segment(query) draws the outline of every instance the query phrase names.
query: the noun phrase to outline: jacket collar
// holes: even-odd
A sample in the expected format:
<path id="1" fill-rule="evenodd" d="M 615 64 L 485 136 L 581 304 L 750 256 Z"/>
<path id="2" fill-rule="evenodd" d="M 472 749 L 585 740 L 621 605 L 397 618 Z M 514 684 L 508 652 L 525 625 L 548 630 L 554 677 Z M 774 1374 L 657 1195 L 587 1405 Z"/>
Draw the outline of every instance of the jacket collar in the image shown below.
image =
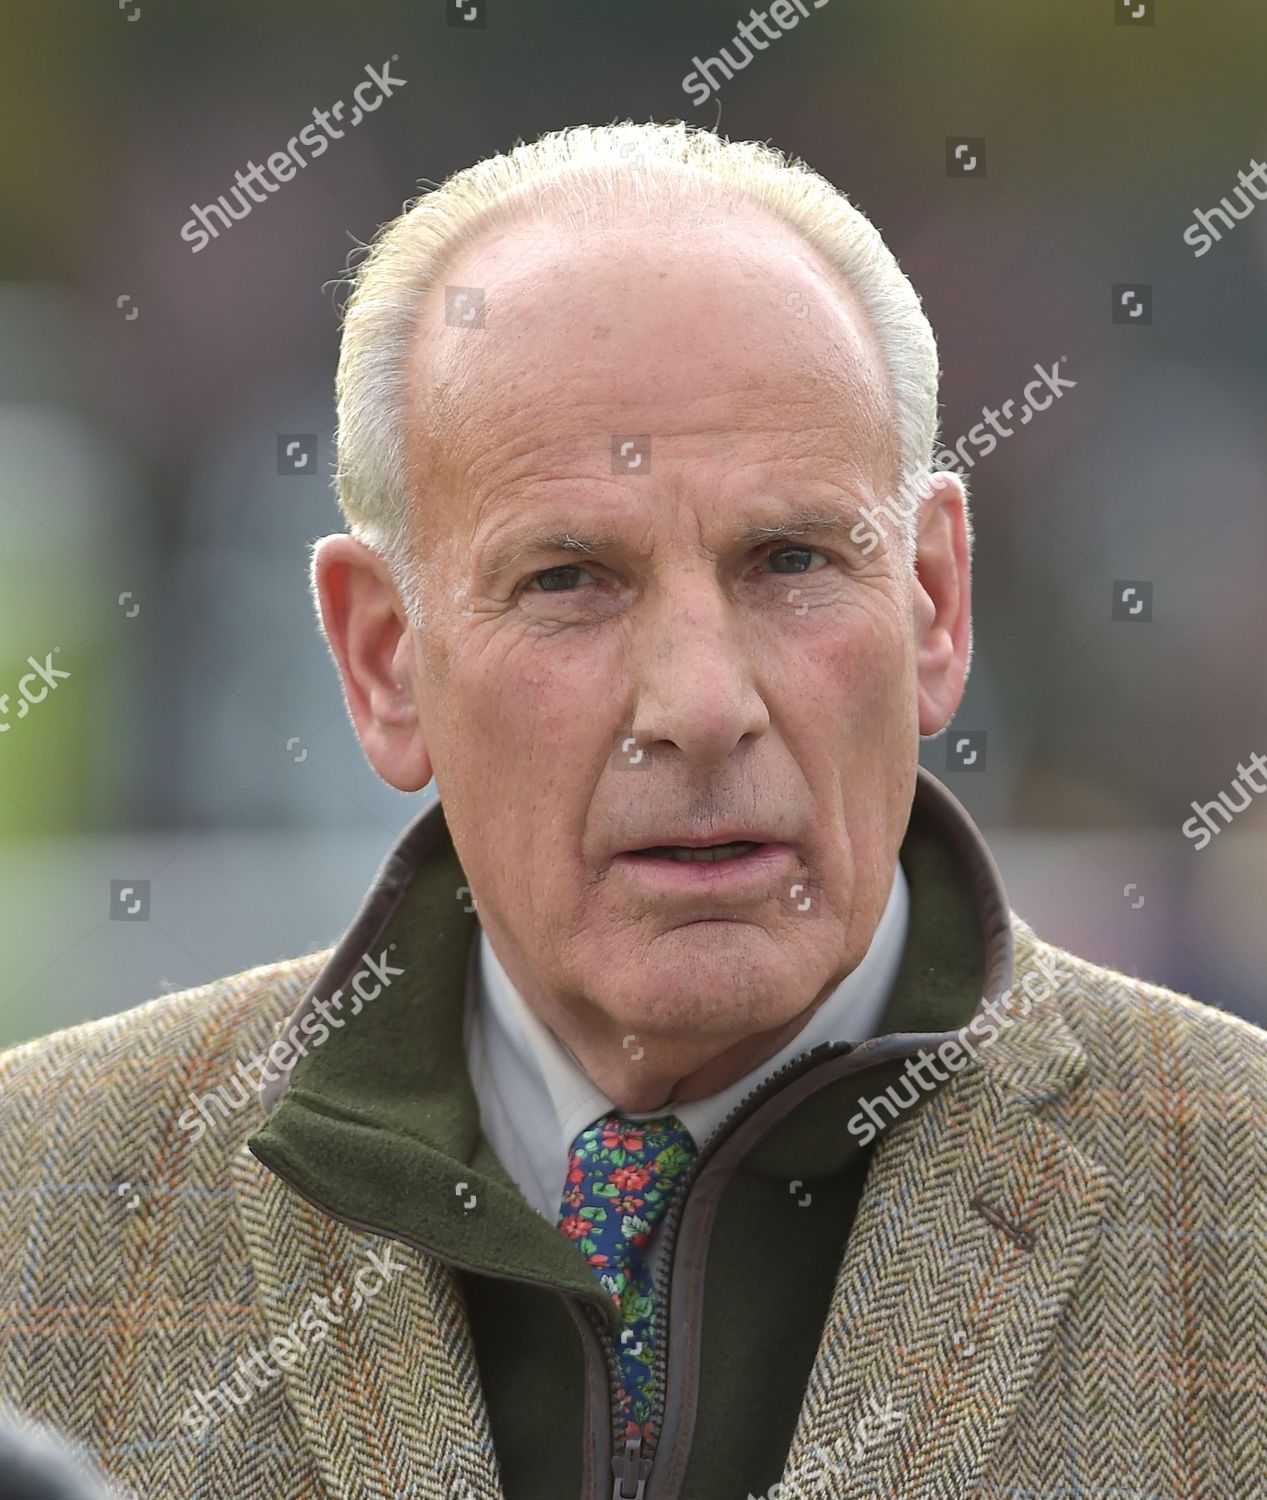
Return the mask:
<path id="1" fill-rule="evenodd" d="M 611 1302 L 572 1246 L 528 1203 L 481 1133 L 479 1104 L 464 1063 L 464 1004 L 476 919 L 469 889 L 438 802 L 421 812 L 386 858 L 351 927 L 281 1032 L 306 1053 L 266 1091 L 267 1120 L 248 1140 L 250 1150 L 298 1193 L 333 1216 L 400 1239 L 459 1265 L 525 1277 L 578 1295 L 612 1319 Z M 878 1038 L 856 1049 L 824 1043 L 780 1069 L 755 1092 L 767 1099 L 801 1070 L 854 1050 L 861 1065 L 893 1071 L 922 1045 L 936 1046 L 969 1020 L 981 997 L 1001 994 L 1011 979 L 1012 953 L 1007 903 L 989 850 L 961 805 L 921 768 L 901 854 L 911 896 L 906 948 Z M 796 1093 L 799 1108 L 769 1112 L 770 1128 L 746 1135 L 745 1169 L 808 1180 L 839 1170 L 862 1149 L 860 1139 L 838 1127 L 882 1075 L 850 1064 L 839 1078 L 822 1073 L 825 1086 Z M 376 966 L 400 971 L 372 1003 L 356 1005 L 357 978 Z M 341 992 L 350 1002 L 337 1018 L 330 1005 Z M 719 1146 L 728 1126 L 724 1122 L 709 1146 Z"/>
<path id="2" fill-rule="evenodd" d="M 435 800 L 414 819 L 384 860 L 353 922 L 280 1033 L 306 1052 L 264 1085 L 260 1097 L 270 1118 L 250 1140 L 253 1151 L 298 1175 L 314 1196 L 374 1223 L 374 1207 L 395 1201 L 394 1183 L 426 1177 L 431 1183 L 431 1223 L 410 1222 L 411 1237 L 462 1260 L 477 1249 L 468 1233 L 476 1221 L 454 1219 L 447 1200 L 459 1179 L 519 1201 L 522 1195 L 481 1136 L 479 1104 L 466 1068 L 464 1022 L 471 987 L 477 922 L 471 892 L 449 834 L 441 802 Z M 941 783 L 920 767 L 901 855 L 911 892 L 906 950 L 879 1029 L 883 1036 L 940 1036 L 967 1023 L 982 998 L 1002 995 L 1011 980 L 1013 958 L 1008 904 L 990 850 L 964 809 Z M 781 1175 L 789 1164 L 804 1178 L 838 1170 L 858 1148 L 857 1142 L 815 1124 L 821 1113 L 842 1107 L 840 1094 L 831 1094 L 752 1153 L 749 1165 Z M 374 971 L 391 973 L 390 983 L 370 1004 L 361 1003 L 356 992 L 379 984 Z M 526 1219 L 518 1201 L 514 1218 L 540 1231 L 540 1215 Z"/>

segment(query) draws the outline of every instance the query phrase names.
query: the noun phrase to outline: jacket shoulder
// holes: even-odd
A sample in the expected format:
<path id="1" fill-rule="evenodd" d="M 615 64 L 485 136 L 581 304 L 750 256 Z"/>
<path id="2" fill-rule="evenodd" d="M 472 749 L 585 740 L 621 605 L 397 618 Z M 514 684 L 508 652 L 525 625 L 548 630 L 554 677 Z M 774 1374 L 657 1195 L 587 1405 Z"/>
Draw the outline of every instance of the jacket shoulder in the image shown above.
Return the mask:
<path id="1" fill-rule="evenodd" d="M 1224 1087 L 1229 1067 L 1245 1071 L 1243 1083 L 1267 1094 L 1267 1030 L 1239 1016 L 1179 991 L 1105 967 L 1039 938 L 1024 920 L 1012 913 L 1016 979 L 1035 969 L 1046 975 L 1064 1020 L 1091 1055 L 1136 1056 L 1142 1065 L 1146 1049 L 1156 1065 L 1164 1056 L 1183 1064 L 1182 1070 L 1200 1080 L 1204 1068 L 1216 1067 L 1219 1081 L 1206 1072 L 1208 1087 Z"/>
<path id="2" fill-rule="evenodd" d="M 168 1131 L 174 1123 L 171 1110 L 205 1088 L 212 1089 L 238 1064 L 269 1046 L 283 1022 L 333 952 L 328 948 L 297 957 L 267 963 L 196 987 L 164 995 L 117 1014 L 81 1024 L 0 1051 L 0 1186 L 12 1177 L 16 1155 L 35 1152 L 54 1118 L 61 1118 L 60 1132 L 111 1129 L 115 1139 Z"/>
<path id="3" fill-rule="evenodd" d="M 236 1431 L 211 1443 L 196 1442 L 180 1414 L 233 1360 L 267 1345 L 268 1332 L 242 1227 L 233 1171 L 246 1137 L 264 1115 L 246 1065 L 266 1051 L 330 954 L 327 950 L 254 968 L 11 1048 L 0 1059 L 0 1406 L 12 1405 L 81 1444 L 124 1493 L 161 1497 L 199 1493 L 297 1500 L 317 1492 L 311 1456 L 279 1383 L 252 1392 L 250 1413 L 235 1413 Z M 205 1121 L 187 1114 L 198 1096 L 207 1110 L 203 1136 L 188 1127 Z"/>

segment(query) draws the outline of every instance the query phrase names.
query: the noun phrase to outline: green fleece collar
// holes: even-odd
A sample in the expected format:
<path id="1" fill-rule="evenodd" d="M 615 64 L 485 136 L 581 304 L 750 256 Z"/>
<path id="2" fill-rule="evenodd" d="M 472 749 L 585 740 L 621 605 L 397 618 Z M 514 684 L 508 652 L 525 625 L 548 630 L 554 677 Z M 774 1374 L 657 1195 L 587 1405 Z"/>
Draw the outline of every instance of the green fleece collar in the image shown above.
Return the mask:
<path id="1" fill-rule="evenodd" d="M 613 1316 L 610 1300 L 572 1246 L 528 1203 L 480 1134 L 479 1106 L 465 1062 L 464 1025 L 467 966 L 477 927 L 468 885 L 451 840 L 439 801 L 417 816 L 388 856 L 353 923 L 281 1034 L 306 1053 L 262 1095 L 269 1117 L 247 1142 L 256 1156 L 301 1194 L 337 1218 L 408 1241 L 456 1263 L 544 1282 L 579 1294 Z M 999 995 L 1011 981 L 1011 918 L 993 859 L 966 812 L 941 784 L 921 768 L 900 858 L 911 890 L 906 950 L 882 1022 L 882 1033 L 945 1034 L 968 1023 L 984 995 Z M 859 1094 L 878 1092 L 897 1064 L 890 1063 L 827 1084 L 798 1104 L 749 1154 L 743 1169 L 807 1180 L 838 1170 L 859 1154 L 861 1146 L 841 1125 Z M 342 990 L 341 1009 L 330 1007 Z"/>

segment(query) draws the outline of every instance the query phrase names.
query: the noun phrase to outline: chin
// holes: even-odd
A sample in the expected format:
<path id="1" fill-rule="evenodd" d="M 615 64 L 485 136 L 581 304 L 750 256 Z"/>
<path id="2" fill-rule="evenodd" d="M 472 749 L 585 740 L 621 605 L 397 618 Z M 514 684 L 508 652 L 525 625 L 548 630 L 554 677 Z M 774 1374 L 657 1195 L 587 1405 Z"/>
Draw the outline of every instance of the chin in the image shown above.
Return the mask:
<path id="1" fill-rule="evenodd" d="M 626 1018 L 631 1029 L 638 1023 L 665 1032 L 731 1033 L 737 1028 L 755 1032 L 783 1025 L 806 1004 L 816 990 L 815 973 L 806 971 L 804 951 L 772 946 L 765 931 L 748 924 L 713 920 L 696 922 L 674 929 L 657 953 L 646 954 L 635 968 L 636 978 L 630 992 L 613 996 L 613 1013 Z M 739 929 L 746 928 L 752 936 L 746 941 Z"/>

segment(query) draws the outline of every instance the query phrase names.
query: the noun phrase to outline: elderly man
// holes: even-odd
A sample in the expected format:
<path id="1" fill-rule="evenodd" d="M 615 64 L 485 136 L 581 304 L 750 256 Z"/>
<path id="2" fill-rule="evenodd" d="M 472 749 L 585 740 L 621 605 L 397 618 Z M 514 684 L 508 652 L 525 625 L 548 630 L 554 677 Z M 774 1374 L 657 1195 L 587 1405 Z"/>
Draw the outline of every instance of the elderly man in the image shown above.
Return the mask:
<path id="1" fill-rule="evenodd" d="M 339 943 L 14 1050 L 0 1065 L 0 1393 L 89 1443 L 119 1480 L 153 1496 L 718 1500 L 767 1497 L 1126 1495 L 1227 1500 L 1266 1494 L 1266 1038 L 1248 1023 L 1046 945 L 1009 907 L 988 849 L 958 802 L 916 763 L 920 736 L 940 733 L 960 704 L 970 651 L 969 530 L 961 480 L 936 468 L 936 346 L 916 295 L 872 225 L 827 181 L 769 148 L 671 124 L 565 130 L 460 172 L 388 226 L 357 273 L 338 373 L 340 499 L 351 528 L 313 551 L 313 586 L 356 730 L 376 773 L 405 793 L 436 783 Z"/>

